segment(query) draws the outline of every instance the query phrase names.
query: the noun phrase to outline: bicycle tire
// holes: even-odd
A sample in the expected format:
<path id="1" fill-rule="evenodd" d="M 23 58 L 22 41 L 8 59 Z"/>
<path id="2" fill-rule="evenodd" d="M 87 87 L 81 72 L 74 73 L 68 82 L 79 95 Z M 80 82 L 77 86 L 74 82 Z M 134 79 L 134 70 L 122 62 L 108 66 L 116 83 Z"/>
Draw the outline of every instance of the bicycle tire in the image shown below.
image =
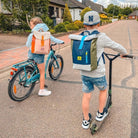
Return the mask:
<path id="1" fill-rule="evenodd" d="M 58 55 L 55 55 L 57 59 L 53 58 L 52 59 L 49 64 L 49 70 L 48 68 L 49 72 L 49 75 L 51 79 L 56 80 L 59 78 L 62 72 L 64 64 L 62 56 Z M 56 60 L 58 62 L 59 66 L 57 65 Z"/>
<path id="2" fill-rule="evenodd" d="M 25 71 L 24 73 L 24 68 L 22 68 L 18 70 L 10 81 L 9 84 L 8 89 L 8 93 L 10 98 L 15 101 L 22 101 L 29 97 L 35 85 L 35 82 L 32 83 L 28 86 L 26 86 L 24 85 L 26 80 L 24 78 L 25 74 L 24 76 Z M 29 74 L 30 76 L 32 72 L 33 74 L 34 69 L 32 67 L 28 66 L 26 68 L 27 77 L 29 77 Z"/>

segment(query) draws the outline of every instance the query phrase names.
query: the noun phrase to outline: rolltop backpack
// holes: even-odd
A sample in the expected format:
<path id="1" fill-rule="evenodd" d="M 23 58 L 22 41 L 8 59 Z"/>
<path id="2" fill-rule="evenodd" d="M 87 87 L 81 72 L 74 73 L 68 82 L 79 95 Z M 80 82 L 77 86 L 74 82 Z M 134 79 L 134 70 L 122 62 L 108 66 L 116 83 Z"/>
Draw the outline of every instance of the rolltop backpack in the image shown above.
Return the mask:
<path id="1" fill-rule="evenodd" d="M 102 57 L 104 62 L 104 57 L 103 53 L 99 59 L 97 59 L 97 52 L 96 43 L 98 36 L 99 32 L 96 30 L 91 33 L 89 31 L 85 31 L 83 32 L 79 35 L 69 35 L 70 40 L 71 38 L 72 52 L 72 57 L 73 65 L 73 69 L 76 69 L 88 71 L 92 71 L 96 69 L 99 63 L 101 57 Z"/>
<path id="2" fill-rule="evenodd" d="M 40 31 L 35 31 L 33 32 L 32 43 L 31 48 L 31 52 L 37 54 L 48 54 L 50 50 L 50 32 L 44 32 L 43 29 L 38 30 Z"/>

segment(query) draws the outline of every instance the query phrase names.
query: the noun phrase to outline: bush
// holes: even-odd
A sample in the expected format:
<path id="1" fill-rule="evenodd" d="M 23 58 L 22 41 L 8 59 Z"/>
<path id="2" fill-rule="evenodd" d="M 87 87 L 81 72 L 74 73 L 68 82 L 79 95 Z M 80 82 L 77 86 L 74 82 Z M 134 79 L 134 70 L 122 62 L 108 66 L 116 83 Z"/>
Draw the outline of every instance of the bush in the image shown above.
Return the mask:
<path id="1" fill-rule="evenodd" d="M 55 26 L 55 32 L 67 32 L 67 30 L 64 24 L 65 23 L 61 23 Z"/>
<path id="2" fill-rule="evenodd" d="M 53 29 L 51 29 L 49 30 L 51 34 L 54 34 L 55 32 L 55 30 Z"/>
<path id="3" fill-rule="evenodd" d="M 12 31 L 12 26 L 13 28 L 12 21 L 12 17 L 9 15 L 0 14 L 0 29 L 3 31 Z"/>
<path id="4" fill-rule="evenodd" d="M 66 25 L 67 30 L 79 30 L 79 28 L 76 24 L 72 23 Z"/>
<path id="5" fill-rule="evenodd" d="M 66 22 L 67 21 L 71 23 L 72 21 L 72 17 L 69 9 L 67 4 L 65 4 L 64 14 L 63 17 L 63 21 Z"/>
<path id="6" fill-rule="evenodd" d="M 80 28 L 83 28 L 83 22 L 82 22 L 78 20 L 77 20 L 73 23 L 76 25 Z"/>
<path id="7" fill-rule="evenodd" d="M 86 13 L 88 13 L 86 12 L 93 10 L 91 8 L 87 7 L 86 8 L 82 10 L 80 14 L 81 18 L 81 20 L 82 22 L 85 14 Z"/>
<path id="8" fill-rule="evenodd" d="M 71 23 L 69 21 L 65 21 L 64 24 L 65 25 Z"/>
<path id="9" fill-rule="evenodd" d="M 53 20 L 48 17 L 46 17 L 44 21 L 50 29 L 51 28 L 52 28 L 54 24 L 53 25 Z"/>

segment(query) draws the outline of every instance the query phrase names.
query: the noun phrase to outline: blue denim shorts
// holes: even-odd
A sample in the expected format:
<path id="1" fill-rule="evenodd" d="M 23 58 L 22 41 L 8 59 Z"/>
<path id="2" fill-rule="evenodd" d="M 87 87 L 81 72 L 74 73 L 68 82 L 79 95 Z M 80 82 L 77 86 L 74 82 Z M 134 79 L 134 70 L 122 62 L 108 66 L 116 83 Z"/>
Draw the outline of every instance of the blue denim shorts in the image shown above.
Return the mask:
<path id="1" fill-rule="evenodd" d="M 89 93 L 94 90 L 94 85 L 100 90 L 105 90 L 107 86 L 106 77 L 105 76 L 98 78 L 94 78 L 86 76 L 81 75 L 83 76 L 81 76 L 82 82 L 83 87 L 82 85 L 82 91 L 86 93 Z"/>
<path id="2" fill-rule="evenodd" d="M 44 59 L 45 55 L 43 54 L 33 54 L 30 49 L 28 52 L 28 57 L 29 59 L 33 59 L 37 64 L 41 64 L 44 63 Z"/>

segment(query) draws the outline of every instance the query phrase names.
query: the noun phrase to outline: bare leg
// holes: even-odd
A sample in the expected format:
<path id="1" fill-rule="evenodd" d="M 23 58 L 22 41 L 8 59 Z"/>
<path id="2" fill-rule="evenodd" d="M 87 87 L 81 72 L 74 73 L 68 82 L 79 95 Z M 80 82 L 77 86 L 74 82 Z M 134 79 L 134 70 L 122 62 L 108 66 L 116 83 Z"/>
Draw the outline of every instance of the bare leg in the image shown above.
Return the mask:
<path id="1" fill-rule="evenodd" d="M 37 64 L 38 68 L 39 68 L 40 78 L 40 89 L 44 89 L 45 77 L 45 64 L 43 63 L 41 64 Z"/>
<path id="2" fill-rule="evenodd" d="M 83 93 L 82 104 L 82 109 L 84 117 L 85 120 L 89 120 L 89 115 L 88 117 L 89 111 L 89 105 L 92 93 Z"/>
<path id="3" fill-rule="evenodd" d="M 106 103 L 107 95 L 107 90 L 106 89 L 102 91 L 100 91 L 99 98 L 99 112 L 102 113 Z"/>

